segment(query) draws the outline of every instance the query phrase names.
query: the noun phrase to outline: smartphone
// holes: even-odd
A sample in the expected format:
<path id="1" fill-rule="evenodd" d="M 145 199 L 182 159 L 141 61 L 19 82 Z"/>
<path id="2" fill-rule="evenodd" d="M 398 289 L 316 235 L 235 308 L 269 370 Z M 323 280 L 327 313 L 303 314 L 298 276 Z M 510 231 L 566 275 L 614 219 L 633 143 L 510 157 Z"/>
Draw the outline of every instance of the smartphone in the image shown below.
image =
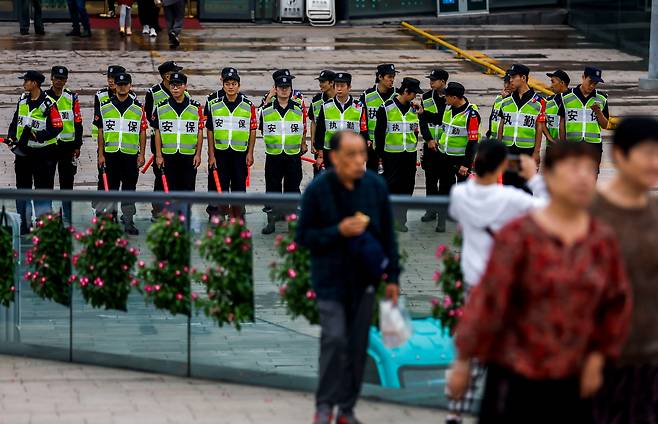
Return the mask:
<path id="1" fill-rule="evenodd" d="M 507 157 L 508 164 L 507 169 L 507 171 L 516 173 L 520 172 L 521 167 L 520 164 L 520 157 L 521 156 L 517 155 L 508 154 Z"/>

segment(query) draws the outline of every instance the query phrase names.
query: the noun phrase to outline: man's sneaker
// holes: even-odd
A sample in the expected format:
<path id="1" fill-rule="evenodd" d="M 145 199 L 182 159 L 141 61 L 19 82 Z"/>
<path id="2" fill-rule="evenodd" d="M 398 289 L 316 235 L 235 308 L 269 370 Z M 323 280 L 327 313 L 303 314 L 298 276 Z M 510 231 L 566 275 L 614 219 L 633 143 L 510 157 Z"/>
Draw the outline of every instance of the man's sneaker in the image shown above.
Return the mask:
<path id="1" fill-rule="evenodd" d="M 170 31 L 168 35 L 169 35 L 169 40 L 172 47 L 177 47 L 181 44 L 180 43 L 178 36 L 175 31 Z"/>
<path id="2" fill-rule="evenodd" d="M 117 17 L 116 16 L 116 14 L 114 10 L 109 10 L 107 16 L 111 18 Z"/>
<path id="3" fill-rule="evenodd" d="M 126 27 L 126 34 L 127 36 L 131 36 L 132 34 L 132 30 L 129 26 L 127 29 Z"/>
<path id="4" fill-rule="evenodd" d="M 143 27 L 142 34 L 148 35 L 150 33 L 150 29 L 149 25 L 144 25 Z"/>
<path id="5" fill-rule="evenodd" d="M 446 221 L 444 220 L 439 220 L 435 229 L 436 232 L 438 233 L 442 233 L 446 232 Z"/>
<path id="6" fill-rule="evenodd" d="M 155 29 L 156 28 L 151 28 L 150 31 L 150 37 L 157 37 L 157 33 Z"/>
<path id="7" fill-rule="evenodd" d="M 139 231 L 136 227 L 134 223 L 135 222 L 129 222 L 124 224 L 124 231 L 126 234 L 133 235 L 139 235 Z"/>
<path id="8" fill-rule="evenodd" d="M 317 411 L 314 417 L 313 424 L 333 424 L 333 415 L 331 412 L 325 411 Z"/>
<path id="9" fill-rule="evenodd" d="M 354 415 L 338 415 L 336 420 L 336 424 L 363 424 L 362 422 L 357 419 Z"/>
<path id="10" fill-rule="evenodd" d="M 435 220 L 437 216 L 437 214 L 436 212 L 428 211 L 421 217 L 421 221 L 424 222 L 431 222 Z"/>

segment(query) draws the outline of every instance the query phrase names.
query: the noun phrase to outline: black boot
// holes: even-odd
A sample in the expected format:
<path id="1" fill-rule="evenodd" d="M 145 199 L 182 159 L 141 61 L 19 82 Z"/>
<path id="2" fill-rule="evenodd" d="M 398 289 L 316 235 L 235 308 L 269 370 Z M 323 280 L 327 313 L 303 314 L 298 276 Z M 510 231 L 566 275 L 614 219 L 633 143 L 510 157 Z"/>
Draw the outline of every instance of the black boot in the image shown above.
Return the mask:
<path id="1" fill-rule="evenodd" d="M 437 212 L 433 210 L 427 210 L 425 214 L 421 217 L 421 221 L 424 222 L 431 222 L 435 220 L 437 216 Z"/>
<path id="2" fill-rule="evenodd" d="M 275 232 L 275 215 L 272 213 L 268 213 L 267 216 L 267 224 L 261 231 L 262 235 L 267 235 L 271 234 Z"/>
<path id="3" fill-rule="evenodd" d="M 446 232 L 446 222 L 448 214 L 446 208 L 442 208 L 438 210 L 437 215 L 437 225 L 435 231 L 439 233 L 443 233 Z"/>
<path id="4" fill-rule="evenodd" d="M 123 223 L 124 227 L 124 232 L 129 235 L 139 235 L 139 231 L 136 227 L 132 216 L 127 216 L 123 215 L 121 218 L 121 222 Z"/>

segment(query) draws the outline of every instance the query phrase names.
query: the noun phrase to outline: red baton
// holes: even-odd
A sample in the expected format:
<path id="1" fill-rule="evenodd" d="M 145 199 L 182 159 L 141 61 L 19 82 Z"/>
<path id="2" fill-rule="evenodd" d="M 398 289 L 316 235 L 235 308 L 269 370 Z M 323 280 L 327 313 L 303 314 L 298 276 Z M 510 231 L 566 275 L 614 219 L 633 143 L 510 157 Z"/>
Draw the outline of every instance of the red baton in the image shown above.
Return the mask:
<path id="1" fill-rule="evenodd" d="M 246 186 L 247 188 L 250 187 L 250 167 L 248 167 L 248 171 L 246 179 Z"/>
<path id="2" fill-rule="evenodd" d="M 219 177 L 218 172 L 216 168 L 214 168 L 212 169 L 213 177 L 215 182 L 216 188 L 216 190 L 218 193 L 222 193 L 222 190 Z"/>
<path id="3" fill-rule="evenodd" d="M 104 191 L 109 191 L 109 186 L 107 176 L 104 165 L 101 169 L 101 171 L 104 187 Z"/>
<path id="4" fill-rule="evenodd" d="M 141 173 L 143 174 L 147 173 L 146 172 L 152 164 L 154 160 L 155 156 L 152 154 L 141 170 Z"/>
<path id="5" fill-rule="evenodd" d="M 165 166 L 161 167 L 162 174 L 161 175 L 163 186 L 164 191 L 165 193 L 169 193 L 169 189 L 166 176 L 164 171 L 164 167 Z"/>
<path id="6" fill-rule="evenodd" d="M 303 156 L 301 156 L 301 160 L 308 162 L 312 164 L 316 164 L 318 162 L 314 159 Z"/>

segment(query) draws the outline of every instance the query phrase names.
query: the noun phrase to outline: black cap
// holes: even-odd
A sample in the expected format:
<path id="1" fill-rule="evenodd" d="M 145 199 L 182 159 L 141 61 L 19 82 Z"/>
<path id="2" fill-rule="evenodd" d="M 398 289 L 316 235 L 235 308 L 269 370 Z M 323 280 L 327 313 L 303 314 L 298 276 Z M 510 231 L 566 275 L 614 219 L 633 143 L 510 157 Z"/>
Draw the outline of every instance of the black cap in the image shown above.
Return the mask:
<path id="1" fill-rule="evenodd" d="M 292 85 L 292 81 L 293 77 L 288 75 L 280 75 L 274 80 L 275 86 L 280 87 L 291 87 Z"/>
<path id="2" fill-rule="evenodd" d="M 503 80 L 505 83 L 509 83 L 511 78 L 509 74 L 509 73 L 506 72 L 504 76 L 503 75 Z"/>
<path id="3" fill-rule="evenodd" d="M 409 77 L 405 77 L 402 81 L 400 88 L 401 92 L 405 90 L 405 89 L 412 92 L 418 93 L 422 93 L 422 90 L 420 86 L 420 81 L 414 78 Z"/>
<path id="4" fill-rule="evenodd" d="M 465 89 L 463 85 L 457 82 L 449 82 L 445 89 L 445 95 L 448 96 L 454 96 L 463 97 L 465 93 Z"/>
<path id="5" fill-rule="evenodd" d="M 115 74 L 115 84 L 119 85 L 126 84 L 124 85 L 130 84 L 132 83 L 132 79 L 130 74 L 126 73 Z"/>
<path id="6" fill-rule="evenodd" d="M 240 82 L 240 77 L 236 68 L 227 67 L 223 68 L 221 72 L 221 76 L 224 81 L 230 80 L 234 80 L 238 82 Z"/>
<path id="7" fill-rule="evenodd" d="M 60 66 L 56 65 L 51 68 L 51 77 L 59 78 L 64 79 L 68 78 L 69 71 L 68 70 L 65 66 Z"/>
<path id="8" fill-rule="evenodd" d="M 126 72 L 126 70 L 123 66 L 115 65 L 109 65 L 107 69 L 106 75 L 109 76 L 113 76 L 117 74 Z"/>
<path id="9" fill-rule="evenodd" d="M 389 75 L 398 73 L 398 72 L 395 68 L 395 64 L 381 64 L 377 66 L 377 74 L 380 75 Z"/>
<path id="10" fill-rule="evenodd" d="M 559 69 L 554 72 L 545 74 L 549 77 L 555 77 L 563 81 L 567 86 L 570 82 L 570 78 L 566 72 L 562 70 Z"/>
<path id="11" fill-rule="evenodd" d="M 184 68 L 178 65 L 177 65 L 175 61 L 167 61 L 158 66 L 158 70 L 161 76 L 169 72 L 177 72 L 183 69 Z"/>
<path id="12" fill-rule="evenodd" d="M 335 74 L 335 77 L 334 81 L 337 82 L 344 82 L 350 84 L 351 84 L 352 80 L 352 75 L 348 73 L 344 72 L 339 72 Z"/>
<path id="13" fill-rule="evenodd" d="M 325 81 L 334 81 L 334 79 L 336 75 L 333 71 L 329 70 L 323 70 L 316 79 L 320 81 L 320 82 Z"/>
<path id="14" fill-rule="evenodd" d="M 176 72 L 171 75 L 169 82 L 172 83 L 180 83 L 187 84 L 187 76 L 184 74 L 180 72 Z"/>
<path id="15" fill-rule="evenodd" d="M 430 79 L 431 80 L 440 80 L 447 81 L 449 77 L 449 76 L 448 72 L 442 69 L 433 69 L 426 77 Z"/>
<path id="16" fill-rule="evenodd" d="M 604 83 L 604 81 L 602 78 L 602 73 L 601 69 L 591 66 L 589 66 L 585 68 L 584 73 L 585 76 L 590 78 L 593 82 L 597 82 Z"/>
<path id="17" fill-rule="evenodd" d="M 288 69 L 280 69 L 275 71 L 274 71 L 272 75 L 273 80 L 276 82 L 277 78 L 281 76 L 285 76 L 289 78 L 289 79 L 293 79 L 295 78 Z"/>
<path id="18" fill-rule="evenodd" d="M 513 64 L 507 71 L 507 72 L 510 76 L 519 75 L 529 76 L 530 71 L 528 67 L 522 64 Z"/>
<path id="19" fill-rule="evenodd" d="M 38 83 L 38 84 L 42 84 L 45 80 L 45 77 L 41 72 L 33 70 L 28 70 L 20 77 L 18 78 L 28 81 L 34 81 Z"/>

